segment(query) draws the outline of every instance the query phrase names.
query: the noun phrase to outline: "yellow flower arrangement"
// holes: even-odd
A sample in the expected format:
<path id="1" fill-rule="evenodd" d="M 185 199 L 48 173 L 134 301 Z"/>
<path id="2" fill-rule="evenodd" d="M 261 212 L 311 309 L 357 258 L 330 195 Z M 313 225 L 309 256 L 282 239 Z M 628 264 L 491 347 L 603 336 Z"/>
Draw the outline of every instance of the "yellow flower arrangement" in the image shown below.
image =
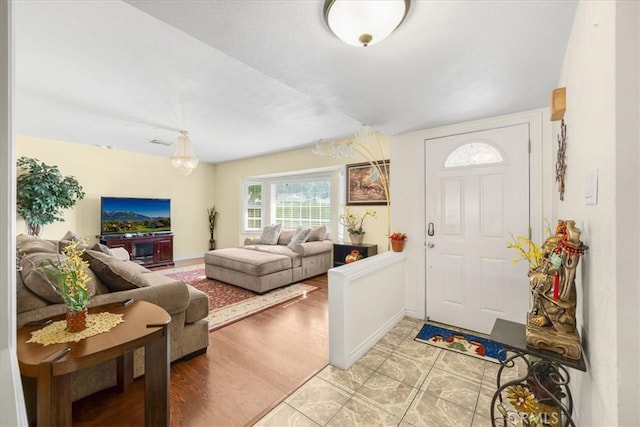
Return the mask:
<path id="1" fill-rule="evenodd" d="M 506 398 L 515 408 L 517 410 L 524 413 L 534 413 L 538 408 L 538 401 L 527 387 L 520 385 L 515 385 L 507 388 L 506 393 Z"/>
<path id="2" fill-rule="evenodd" d="M 58 293 L 70 311 L 75 312 L 81 311 L 88 306 L 90 297 L 87 288 L 90 279 L 85 270 L 90 265 L 81 258 L 85 250 L 79 246 L 85 242 L 82 240 L 71 242 L 61 251 L 66 257 L 55 263 L 48 259 L 49 265 L 40 265 L 41 269 L 53 275 L 57 279 L 57 284 L 50 283 L 56 293 Z"/>
<path id="3" fill-rule="evenodd" d="M 519 252 L 519 257 L 512 259 L 512 262 L 515 264 L 521 261 L 527 261 L 529 264 L 530 270 L 540 266 L 543 258 L 543 251 L 541 246 L 536 244 L 527 237 L 521 235 L 515 236 L 511 233 L 511 241 L 507 242 L 507 247 L 515 249 Z M 551 232 L 546 216 L 544 219 L 545 226 L 544 230 L 546 236 L 549 236 Z"/>
<path id="4" fill-rule="evenodd" d="M 343 214 L 339 216 L 339 223 L 346 227 L 349 234 L 364 234 L 363 225 L 365 219 L 369 216 L 376 219 L 376 211 L 369 209 L 365 211 L 360 219 L 351 213 L 348 206 L 344 206 Z"/>

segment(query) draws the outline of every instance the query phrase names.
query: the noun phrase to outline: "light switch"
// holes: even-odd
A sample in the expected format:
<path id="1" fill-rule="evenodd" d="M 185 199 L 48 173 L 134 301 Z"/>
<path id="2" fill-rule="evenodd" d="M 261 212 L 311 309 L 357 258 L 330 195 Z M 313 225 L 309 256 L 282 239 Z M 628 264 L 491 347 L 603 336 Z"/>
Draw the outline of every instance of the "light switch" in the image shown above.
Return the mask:
<path id="1" fill-rule="evenodd" d="M 598 170 L 596 169 L 586 174 L 585 181 L 585 205 L 597 205 L 598 185 Z"/>

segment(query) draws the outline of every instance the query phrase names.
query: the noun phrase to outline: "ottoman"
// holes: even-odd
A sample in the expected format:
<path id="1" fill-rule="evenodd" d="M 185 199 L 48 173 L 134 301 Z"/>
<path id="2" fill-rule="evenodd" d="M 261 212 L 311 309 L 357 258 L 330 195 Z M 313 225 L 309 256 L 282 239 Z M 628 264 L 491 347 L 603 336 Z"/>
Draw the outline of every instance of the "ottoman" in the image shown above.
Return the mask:
<path id="1" fill-rule="evenodd" d="M 275 254 L 240 248 L 225 248 L 206 252 L 204 256 L 205 268 L 205 273 L 207 277 L 237 286 L 260 294 L 279 287 L 293 283 L 292 261 L 289 256 Z"/>

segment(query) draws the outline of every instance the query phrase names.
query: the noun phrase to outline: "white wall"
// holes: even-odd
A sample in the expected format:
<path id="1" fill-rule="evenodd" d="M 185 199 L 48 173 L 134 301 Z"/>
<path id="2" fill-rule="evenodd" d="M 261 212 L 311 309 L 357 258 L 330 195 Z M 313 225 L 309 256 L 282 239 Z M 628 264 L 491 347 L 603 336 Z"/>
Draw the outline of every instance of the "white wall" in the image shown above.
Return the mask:
<path id="1" fill-rule="evenodd" d="M 15 160 L 13 136 L 13 58 L 12 52 L 13 6 L 11 1 L 0 2 L 0 171 L 8 171 L 0 176 L 0 217 L 2 221 L 0 228 L 0 397 L 0 426 L 26 425 L 27 422 L 18 367 L 16 357 L 16 315 L 15 302 L 16 296 L 15 273 L 15 235 L 13 229 L 15 218 Z"/>
<path id="2" fill-rule="evenodd" d="M 554 198 L 553 210 L 559 217 L 576 219 L 583 232 L 583 240 L 591 247 L 582 260 L 578 278 L 580 303 L 578 317 L 589 372 L 574 374 L 574 388 L 580 425 L 636 425 L 640 416 L 638 401 L 639 375 L 637 357 L 639 349 L 638 275 L 638 219 L 638 157 L 639 86 L 638 67 L 639 41 L 638 36 L 639 12 L 637 2 L 598 2 L 582 1 L 578 8 L 559 83 L 567 88 L 567 184 L 564 203 Z M 598 169 L 598 204 L 594 206 L 584 203 L 585 174 Z"/>

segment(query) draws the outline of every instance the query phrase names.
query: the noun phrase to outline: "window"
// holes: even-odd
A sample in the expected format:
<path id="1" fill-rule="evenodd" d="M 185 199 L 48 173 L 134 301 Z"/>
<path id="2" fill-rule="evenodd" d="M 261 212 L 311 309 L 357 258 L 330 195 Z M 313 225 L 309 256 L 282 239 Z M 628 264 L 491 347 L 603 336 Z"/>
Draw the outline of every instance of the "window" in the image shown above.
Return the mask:
<path id="1" fill-rule="evenodd" d="M 263 191 L 263 184 L 260 182 L 245 181 L 244 186 L 244 199 L 245 203 L 244 216 L 244 231 L 260 231 L 263 227 L 263 211 L 262 207 Z"/>
<path id="2" fill-rule="evenodd" d="M 294 228 L 298 226 L 311 227 L 325 225 L 330 232 L 332 215 L 331 206 L 331 176 L 327 174 L 317 174 L 273 176 L 262 178 L 254 178 L 244 181 L 243 209 L 244 215 L 244 223 L 243 232 L 259 232 L 265 224 L 281 223 L 283 228 Z"/>
<path id="3" fill-rule="evenodd" d="M 289 181 L 271 184 L 271 206 L 273 222 L 282 224 L 283 228 L 293 228 L 298 226 L 309 227 L 324 225 L 330 229 L 331 216 L 330 177 L 324 178 L 315 178 L 298 181 Z"/>
<path id="4" fill-rule="evenodd" d="M 503 157 L 498 149 L 486 143 L 478 142 L 474 142 L 463 145 L 454 150 L 447 158 L 445 164 L 445 168 L 467 166 L 490 164 L 503 163 Z"/>

